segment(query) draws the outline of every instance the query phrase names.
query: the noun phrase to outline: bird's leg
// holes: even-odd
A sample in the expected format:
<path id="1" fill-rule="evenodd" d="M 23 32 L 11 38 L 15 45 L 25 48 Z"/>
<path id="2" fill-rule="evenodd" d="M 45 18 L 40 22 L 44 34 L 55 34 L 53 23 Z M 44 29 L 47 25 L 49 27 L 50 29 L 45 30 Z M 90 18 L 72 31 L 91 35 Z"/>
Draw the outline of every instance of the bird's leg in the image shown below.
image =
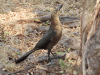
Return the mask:
<path id="1" fill-rule="evenodd" d="M 50 56 L 51 49 L 48 49 L 48 61 L 51 61 Z"/>
<path id="2" fill-rule="evenodd" d="M 52 52 L 50 53 L 54 56 L 55 60 L 57 58 Z"/>
<path id="3" fill-rule="evenodd" d="M 54 57 L 56 59 L 57 58 L 51 51 L 51 49 L 48 49 L 48 61 L 51 61 L 50 56 L 50 51 L 51 53 Z"/>

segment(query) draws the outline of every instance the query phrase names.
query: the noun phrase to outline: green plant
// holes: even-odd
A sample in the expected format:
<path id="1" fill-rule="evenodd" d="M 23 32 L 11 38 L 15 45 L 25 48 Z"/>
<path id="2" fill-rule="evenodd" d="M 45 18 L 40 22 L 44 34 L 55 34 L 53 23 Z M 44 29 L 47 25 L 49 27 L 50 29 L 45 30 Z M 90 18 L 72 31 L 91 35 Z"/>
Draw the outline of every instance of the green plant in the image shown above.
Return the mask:
<path id="1" fill-rule="evenodd" d="M 68 51 L 64 52 L 57 52 L 57 54 L 66 54 L 67 52 Z"/>
<path id="2" fill-rule="evenodd" d="M 46 23 L 47 26 L 50 21 L 48 20 L 47 20 Z"/>
<path id="3" fill-rule="evenodd" d="M 66 63 L 61 59 L 59 61 L 60 66 L 63 68 L 67 67 Z"/>
<path id="4" fill-rule="evenodd" d="M 71 48 L 67 48 L 69 49 L 65 52 L 57 52 L 57 54 L 65 54 L 69 52 L 70 52 Z"/>
<path id="5" fill-rule="evenodd" d="M 71 48 L 68 48 L 68 52 L 70 52 Z"/>
<path id="6" fill-rule="evenodd" d="M 21 55 L 21 53 L 17 52 L 17 55 Z"/>

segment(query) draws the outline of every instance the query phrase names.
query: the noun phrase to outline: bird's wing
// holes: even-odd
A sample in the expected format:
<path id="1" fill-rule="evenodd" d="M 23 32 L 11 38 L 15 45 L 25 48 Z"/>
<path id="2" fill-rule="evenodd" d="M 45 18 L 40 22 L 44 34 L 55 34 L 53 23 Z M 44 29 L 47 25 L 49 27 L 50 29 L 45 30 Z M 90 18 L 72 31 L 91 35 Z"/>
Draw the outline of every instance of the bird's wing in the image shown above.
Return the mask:
<path id="1" fill-rule="evenodd" d="M 54 37 L 56 33 L 56 30 L 52 30 L 54 31 L 48 32 L 42 37 L 42 40 L 41 38 L 37 44 L 36 44 L 35 48 L 38 49 L 46 49 L 46 47 L 51 41 L 52 37 Z"/>

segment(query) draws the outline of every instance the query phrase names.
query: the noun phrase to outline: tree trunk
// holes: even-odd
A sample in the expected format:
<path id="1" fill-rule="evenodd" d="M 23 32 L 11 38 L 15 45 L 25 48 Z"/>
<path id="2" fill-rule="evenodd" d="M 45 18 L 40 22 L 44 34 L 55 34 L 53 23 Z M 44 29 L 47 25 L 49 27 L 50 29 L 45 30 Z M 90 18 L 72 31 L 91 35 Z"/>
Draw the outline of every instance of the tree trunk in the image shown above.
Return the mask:
<path id="1" fill-rule="evenodd" d="M 83 75 L 100 75 L 100 12 L 99 14 L 100 10 L 100 2 L 97 0 L 97 2 L 96 4 L 96 0 L 91 0 L 91 3 L 90 0 L 85 0 L 85 3 L 83 13 L 82 22 L 82 26 L 86 26 L 82 29 L 82 51 L 83 49 L 82 56 L 82 69 Z M 92 16 L 91 17 L 91 12 L 93 12 Z M 95 10 L 94 8 L 95 6 Z M 90 15 L 87 15 L 88 14 Z"/>

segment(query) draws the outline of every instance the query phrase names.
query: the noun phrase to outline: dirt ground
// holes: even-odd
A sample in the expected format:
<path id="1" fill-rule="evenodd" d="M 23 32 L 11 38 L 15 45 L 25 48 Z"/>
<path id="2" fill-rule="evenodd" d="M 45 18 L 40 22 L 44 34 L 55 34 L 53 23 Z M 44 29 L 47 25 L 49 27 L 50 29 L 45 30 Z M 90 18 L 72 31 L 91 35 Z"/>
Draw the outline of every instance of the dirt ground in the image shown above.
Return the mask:
<path id="1" fill-rule="evenodd" d="M 20 70 L 22 71 L 17 75 L 79 75 L 80 69 L 80 64 L 81 60 L 78 55 L 77 53 L 79 49 L 80 39 L 80 19 L 82 8 L 82 4 L 83 4 L 82 0 L 58 0 L 35 0 L 0 0 L 0 75 L 4 75 L 10 73 Z M 52 49 L 52 52 L 58 55 L 61 54 L 67 54 L 65 60 L 59 59 L 53 59 L 52 62 L 47 62 L 47 61 L 36 63 L 37 59 L 39 59 L 39 57 L 44 57 L 42 56 L 47 55 L 47 50 L 40 50 L 35 52 L 29 56 L 26 60 L 19 64 L 15 64 L 14 61 L 14 60 L 18 58 L 26 52 L 30 50 L 35 46 L 38 41 L 45 33 L 48 29 L 50 24 L 50 21 L 42 22 L 38 23 L 33 20 L 29 21 L 26 21 L 34 18 L 44 16 L 49 14 L 57 7 L 62 4 L 64 4 L 63 7 L 60 12 L 60 16 L 68 16 L 74 19 L 73 20 L 73 21 L 69 19 L 67 23 L 62 23 L 63 35 L 61 39 L 57 45 Z M 77 21 L 75 20 L 76 16 L 79 20 Z M 29 69 L 27 68 L 31 66 L 33 66 L 33 67 Z M 55 62 L 54 63 L 54 64 L 51 63 Z"/>

